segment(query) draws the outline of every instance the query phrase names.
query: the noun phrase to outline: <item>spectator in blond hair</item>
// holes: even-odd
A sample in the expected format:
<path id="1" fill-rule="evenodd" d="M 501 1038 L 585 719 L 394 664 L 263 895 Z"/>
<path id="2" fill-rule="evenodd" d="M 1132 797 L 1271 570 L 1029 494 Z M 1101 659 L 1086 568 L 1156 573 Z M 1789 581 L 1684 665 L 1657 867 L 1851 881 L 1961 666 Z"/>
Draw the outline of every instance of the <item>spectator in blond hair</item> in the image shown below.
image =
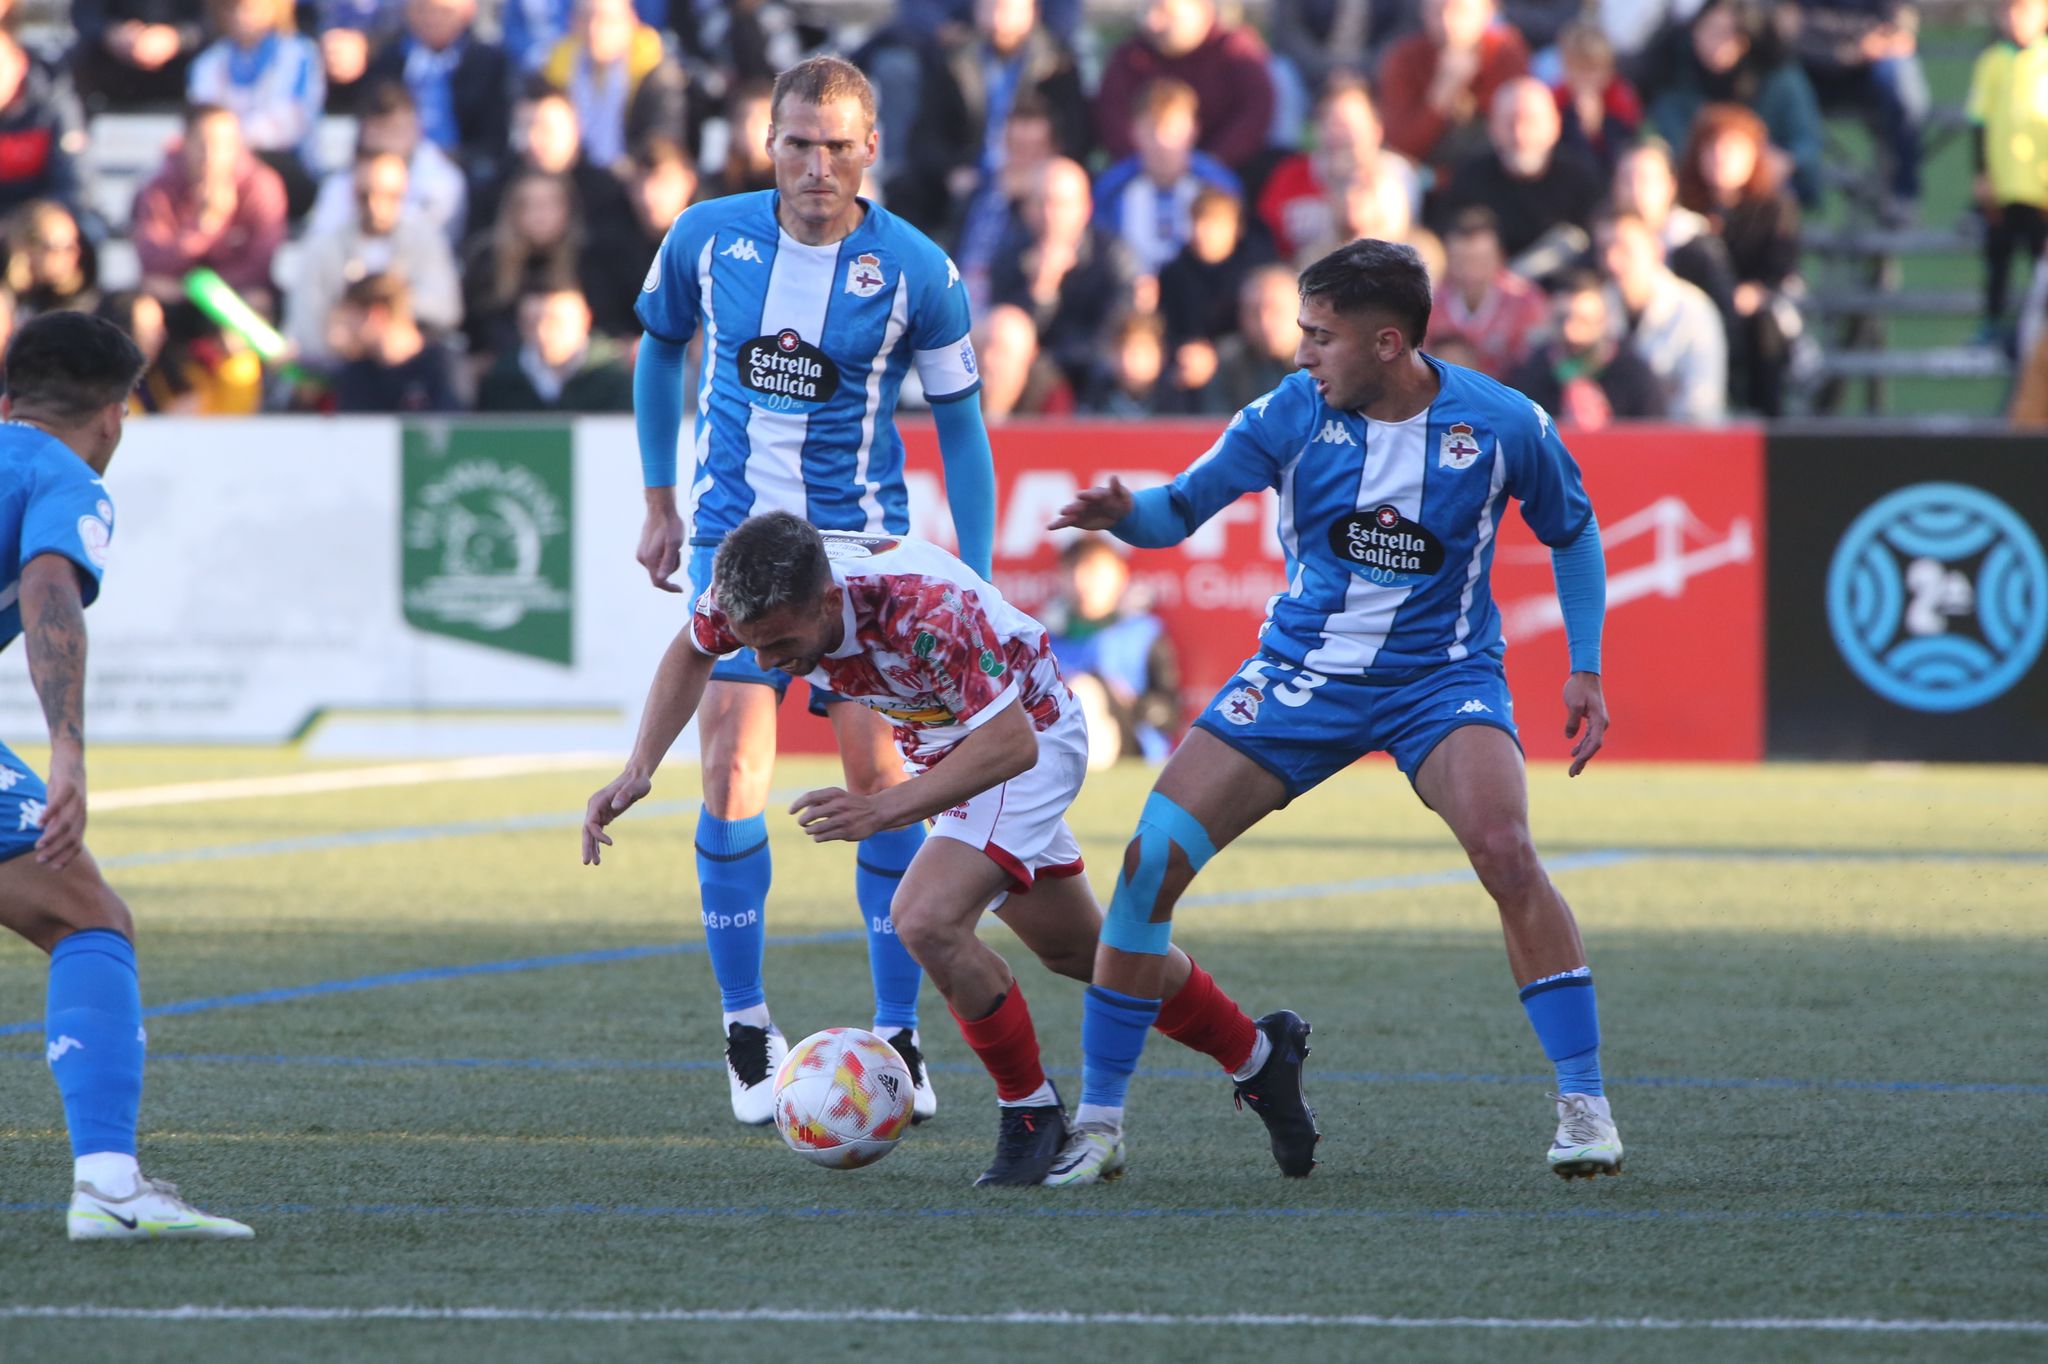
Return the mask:
<path id="1" fill-rule="evenodd" d="M 557 46 L 542 70 L 548 82 L 568 95 L 580 118 L 583 154 L 595 166 L 616 171 L 625 168 L 629 149 L 648 135 L 681 131 L 686 110 L 686 77 L 657 30 L 639 20 L 629 0 L 579 0 L 570 32 Z"/>
<path id="2" fill-rule="evenodd" d="M 1597 25 L 1582 21 L 1565 28 L 1557 44 L 1563 77 L 1552 87 L 1561 120 L 1560 145 L 1582 155 L 1605 175 L 1611 175 L 1622 152 L 1635 141 L 1645 116 L 1635 88 L 1618 70 L 1613 46 Z"/>
<path id="3" fill-rule="evenodd" d="M 1177 80 L 1159 79 L 1144 88 L 1133 114 L 1131 133 L 1136 152 L 1105 171 L 1095 188 L 1097 223 L 1126 242 L 1144 273 L 1155 274 L 1179 253 L 1192 231 L 1192 205 L 1205 186 L 1236 196 L 1241 192 L 1237 178 L 1223 163 L 1195 149 L 1199 102 L 1193 88 Z"/>

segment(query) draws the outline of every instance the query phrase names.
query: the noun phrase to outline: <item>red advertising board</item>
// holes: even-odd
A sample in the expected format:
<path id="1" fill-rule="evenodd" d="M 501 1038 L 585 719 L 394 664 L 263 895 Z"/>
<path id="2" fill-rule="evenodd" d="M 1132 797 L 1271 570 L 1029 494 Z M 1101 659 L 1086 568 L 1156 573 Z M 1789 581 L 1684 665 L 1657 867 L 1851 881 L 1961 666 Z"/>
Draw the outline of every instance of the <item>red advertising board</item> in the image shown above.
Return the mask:
<path id="1" fill-rule="evenodd" d="M 1762 752 L 1762 441 L 1759 432 L 1633 428 L 1572 437 L 1603 527 L 1610 579 L 1604 670 L 1615 723 L 1608 756 L 1653 759 L 1755 760 Z M 1043 528 L 1074 491 L 1116 475 L 1135 487 L 1166 481 L 1208 448 L 1221 422 L 1019 423 L 993 432 L 999 492 L 994 576 L 1008 599 L 1033 612 L 1059 591 L 1056 553 L 1062 540 Z M 1134 583 L 1165 621 L 1182 657 L 1188 713 L 1205 704 L 1251 650 L 1267 599 L 1282 585 L 1282 560 L 1274 532 L 1275 494 L 1241 498 L 1175 550 L 1133 552 Z M 1534 759 L 1566 754 L 1558 694 L 1566 673 L 1566 651 L 1546 553 L 1513 513 L 1502 528 L 1493 579 L 1510 643 L 1508 659 L 1525 744 Z M 907 426 L 913 533 L 953 547 L 933 432 Z M 785 749 L 822 751 L 830 747 L 828 730 L 790 706 L 785 711 Z"/>

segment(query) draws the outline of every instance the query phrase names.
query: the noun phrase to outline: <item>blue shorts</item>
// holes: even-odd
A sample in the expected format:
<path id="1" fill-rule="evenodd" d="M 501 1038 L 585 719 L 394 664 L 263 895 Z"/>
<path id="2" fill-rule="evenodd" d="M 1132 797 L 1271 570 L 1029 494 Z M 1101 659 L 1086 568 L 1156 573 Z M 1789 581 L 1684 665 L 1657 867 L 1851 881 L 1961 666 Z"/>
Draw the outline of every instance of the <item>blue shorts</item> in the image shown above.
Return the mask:
<path id="1" fill-rule="evenodd" d="M 1485 725 L 1502 730 L 1518 743 L 1503 665 L 1497 657 L 1477 656 L 1443 665 L 1394 684 L 1320 675 L 1264 652 L 1248 660 L 1193 723 L 1278 777 L 1292 800 L 1368 753 L 1388 751 L 1412 784 L 1427 757 L 1448 734 L 1467 725 Z"/>
<path id="2" fill-rule="evenodd" d="M 711 676 L 714 681 L 748 683 L 768 686 L 774 689 L 779 704 L 794 678 L 782 669 L 764 669 L 759 666 L 751 651 L 743 649 L 715 662 Z M 692 546 L 689 575 L 689 600 L 693 610 L 697 598 L 710 586 L 716 546 Z M 838 694 L 815 687 L 811 688 L 809 709 L 812 714 L 823 717 L 829 704 L 845 700 Z"/>
<path id="3" fill-rule="evenodd" d="M 8 748 L 0 743 L 0 861 L 11 859 L 32 850 L 41 833 L 44 807 L 47 800 L 47 791 L 41 778 Z"/>

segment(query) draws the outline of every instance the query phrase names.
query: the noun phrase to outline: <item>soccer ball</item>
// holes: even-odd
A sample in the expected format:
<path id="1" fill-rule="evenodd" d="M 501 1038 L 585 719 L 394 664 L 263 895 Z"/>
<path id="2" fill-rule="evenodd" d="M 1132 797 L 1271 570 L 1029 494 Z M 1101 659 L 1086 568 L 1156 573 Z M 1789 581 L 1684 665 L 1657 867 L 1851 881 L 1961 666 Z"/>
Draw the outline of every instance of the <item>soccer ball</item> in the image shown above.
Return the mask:
<path id="1" fill-rule="evenodd" d="M 830 1028 L 808 1036 L 791 1048 L 775 1078 L 774 1121 L 787 1146 L 822 1167 L 851 1169 L 873 1164 L 888 1153 L 912 1124 L 913 1080 L 900 1055 L 879 1036 L 859 1028 Z"/>

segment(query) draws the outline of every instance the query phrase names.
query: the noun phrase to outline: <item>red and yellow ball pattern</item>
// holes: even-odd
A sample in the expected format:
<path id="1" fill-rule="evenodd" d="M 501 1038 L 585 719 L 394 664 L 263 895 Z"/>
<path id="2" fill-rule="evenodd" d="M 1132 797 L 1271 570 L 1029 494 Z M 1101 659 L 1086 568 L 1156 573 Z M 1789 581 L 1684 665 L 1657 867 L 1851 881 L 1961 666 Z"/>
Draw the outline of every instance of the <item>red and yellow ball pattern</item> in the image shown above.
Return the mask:
<path id="1" fill-rule="evenodd" d="M 829 1168 L 850 1169 L 872 1164 L 890 1151 L 912 1123 L 912 1078 L 898 1053 L 879 1036 L 859 1028 L 830 1028 L 806 1037 L 791 1048 L 775 1079 L 775 1123 L 787 1145 L 811 1161 Z"/>

